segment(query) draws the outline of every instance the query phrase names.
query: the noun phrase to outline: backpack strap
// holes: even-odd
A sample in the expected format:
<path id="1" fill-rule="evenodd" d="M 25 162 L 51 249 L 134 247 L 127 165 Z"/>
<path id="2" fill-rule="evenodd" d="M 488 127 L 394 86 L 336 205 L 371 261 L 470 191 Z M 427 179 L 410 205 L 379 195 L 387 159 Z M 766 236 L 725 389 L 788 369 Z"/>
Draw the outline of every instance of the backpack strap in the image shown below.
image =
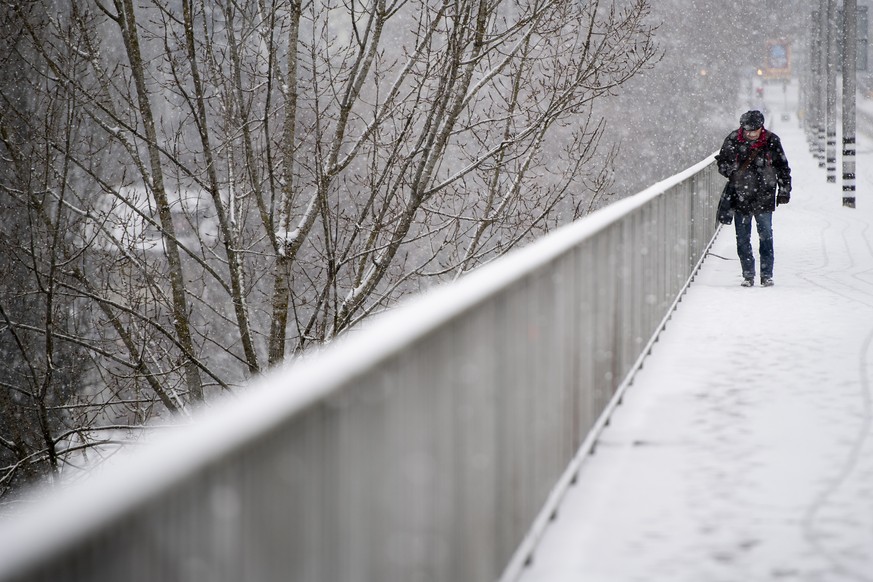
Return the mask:
<path id="1" fill-rule="evenodd" d="M 745 172 L 763 148 L 757 148 L 753 149 L 752 153 L 743 164 L 739 169 L 738 172 Z"/>

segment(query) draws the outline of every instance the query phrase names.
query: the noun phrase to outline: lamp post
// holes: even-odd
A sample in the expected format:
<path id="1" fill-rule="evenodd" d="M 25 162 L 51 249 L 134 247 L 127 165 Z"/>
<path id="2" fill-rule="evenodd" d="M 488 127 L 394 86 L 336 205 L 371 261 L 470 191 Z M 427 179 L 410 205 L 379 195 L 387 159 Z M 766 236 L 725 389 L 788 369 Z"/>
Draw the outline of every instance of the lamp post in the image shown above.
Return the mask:
<path id="1" fill-rule="evenodd" d="M 843 143 L 842 154 L 842 205 L 854 209 L 856 182 L 855 178 L 856 164 L 856 81 L 857 59 L 857 0 L 844 0 L 843 15 L 843 21 L 842 102 L 842 139 Z"/>
<path id="2" fill-rule="evenodd" d="M 836 44 L 836 19 L 835 0 L 827 0 L 826 33 L 826 97 L 826 170 L 828 183 L 836 183 L 836 103 L 837 99 L 836 90 L 837 63 Z"/>

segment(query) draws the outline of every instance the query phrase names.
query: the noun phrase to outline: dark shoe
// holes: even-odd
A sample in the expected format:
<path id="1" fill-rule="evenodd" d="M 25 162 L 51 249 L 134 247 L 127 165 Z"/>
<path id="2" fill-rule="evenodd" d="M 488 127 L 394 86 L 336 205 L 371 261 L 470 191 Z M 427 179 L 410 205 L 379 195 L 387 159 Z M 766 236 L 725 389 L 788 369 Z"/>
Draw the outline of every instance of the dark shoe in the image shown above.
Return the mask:
<path id="1" fill-rule="evenodd" d="M 744 279 L 744 280 L 741 284 L 742 287 L 751 287 L 755 284 L 753 279 Z"/>
<path id="2" fill-rule="evenodd" d="M 769 287 L 774 285 L 774 282 L 772 278 L 766 277 L 762 277 L 761 280 L 761 285 L 764 287 Z"/>

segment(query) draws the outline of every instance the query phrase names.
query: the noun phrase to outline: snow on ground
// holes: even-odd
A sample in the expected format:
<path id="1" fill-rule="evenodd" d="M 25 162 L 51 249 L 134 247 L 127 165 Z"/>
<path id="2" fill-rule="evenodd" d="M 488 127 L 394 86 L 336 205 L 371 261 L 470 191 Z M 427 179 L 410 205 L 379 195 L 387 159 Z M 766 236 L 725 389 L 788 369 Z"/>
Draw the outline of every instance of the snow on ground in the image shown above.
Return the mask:
<path id="1" fill-rule="evenodd" d="M 794 178 L 792 201 L 774 214 L 775 287 L 743 289 L 732 226 L 722 229 L 707 260 L 598 443 L 563 500 L 556 519 L 547 529 L 520 581 L 652 582 L 787 581 L 826 581 L 873 580 L 873 346 L 873 144 L 860 136 L 857 209 L 842 208 L 840 184 L 827 184 L 794 117 L 783 122 L 778 108 L 766 125 L 782 137 Z"/>

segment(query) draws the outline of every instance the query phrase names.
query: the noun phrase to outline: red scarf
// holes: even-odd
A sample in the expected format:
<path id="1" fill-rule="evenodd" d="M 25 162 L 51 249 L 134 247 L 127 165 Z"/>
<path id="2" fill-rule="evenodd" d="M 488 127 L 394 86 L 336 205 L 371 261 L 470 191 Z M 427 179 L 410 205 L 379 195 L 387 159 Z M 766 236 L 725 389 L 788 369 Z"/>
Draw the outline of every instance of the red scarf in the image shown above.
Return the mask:
<path id="1" fill-rule="evenodd" d="M 750 146 L 753 150 L 756 149 L 762 148 L 765 144 L 767 140 L 767 133 L 766 129 L 762 129 L 761 133 L 756 141 L 750 144 Z M 747 142 L 745 135 L 744 129 L 739 127 L 738 140 L 741 142 Z"/>

